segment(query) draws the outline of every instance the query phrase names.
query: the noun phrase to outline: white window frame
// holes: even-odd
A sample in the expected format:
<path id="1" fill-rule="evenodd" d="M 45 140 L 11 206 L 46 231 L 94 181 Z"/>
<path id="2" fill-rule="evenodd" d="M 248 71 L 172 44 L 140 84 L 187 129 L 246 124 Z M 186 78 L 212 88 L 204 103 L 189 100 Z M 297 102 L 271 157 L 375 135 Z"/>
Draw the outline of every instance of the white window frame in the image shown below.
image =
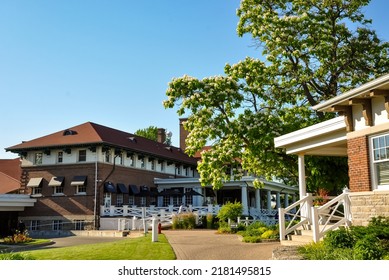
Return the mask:
<path id="1" fill-rule="evenodd" d="M 31 220 L 30 222 L 29 231 L 34 231 L 39 230 L 40 226 L 40 221 L 38 220 Z"/>
<path id="2" fill-rule="evenodd" d="M 118 193 L 117 195 L 116 193 L 116 206 L 118 207 L 122 207 L 124 202 L 124 195 L 122 193 Z"/>
<path id="3" fill-rule="evenodd" d="M 74 186 L 76 187 L 76 194 L 79 195 L 86 195 L 86 185 L 78 185 Z"/>
<path id="4" fill-rule="evenodd" d="M 375 190 L 389 190 L 389 184 L 385 184 L 379 185 L 378 179 L 378 175 L 377 171 L 376 166 L 381 163 L 388 163 L 389 165 L 389 132 L 385 132 L 385 133 L 374 135 L 370 137 L 369 141 L 370 163 L 370 172 L 372 185 L 372 189 Z M 379 146 L 380 150 L 382 150 L 383 154 L 387 153 L 385 154 L 387 155 L 380 159 L 375 159 L 375 151 L 379 150 L 374 148 L 374 140 L 377 139 L 381 139 L 379 138 L 384 139 L 384 145 L 383 147 Z"/>
<path id="5" fill-rule="evenodd" d="M 63 190 L 64 192 L 64 187 L 62 183 L 60 186 L 54 186 L 53 189 L 53 194 L 56 195 L 62 195 L 64 194 Z"/>
<path id="6" fill-rule="evenodd" d="M 57 163 L 63 163 L 63 151 L 59 151 L 57 154 Z"/>
<path id="7" fill-rule="evenodd" d="M 84 150 L 79 150 L 78 153 L 78 162 L 86 162 L 87 160 L 87 150 L 83 149 Z M 86 154 L 81 154 L 81 153 L 85 153 Z"/>
<path id="8" fill-rule="evenodd" d="M 35 153 L 34 156 L 34 164 L 37 165 L 42 165 L 43 161 L 43 153 L 39 152 L 37 153 Z"/>

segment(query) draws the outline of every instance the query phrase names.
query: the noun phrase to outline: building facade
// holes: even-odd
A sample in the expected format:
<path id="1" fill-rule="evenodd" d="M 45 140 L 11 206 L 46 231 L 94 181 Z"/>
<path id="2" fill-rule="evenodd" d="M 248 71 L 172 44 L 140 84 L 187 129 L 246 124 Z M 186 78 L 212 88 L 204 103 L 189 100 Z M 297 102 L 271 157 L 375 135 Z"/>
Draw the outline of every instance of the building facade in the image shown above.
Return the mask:
<path id="1" fill-rule="evenodd" d="M 154 178 L 161 178 L 198 177 L 196 170 L 197 160 L 188 156 L 179 148 L 170 146 L 125 132 L 93 123 L 89 122 L 7 148 L 5 150 L 18 154 L 21 159 L 21 172 L 20 193 L 27 194 L 37 200 L 34 206 L 23 211 L 19 216 L 30 230 L 54 231 L 63 230 L 98 229 L 100 225 L 100 206 L 115 206 L 130 205 L 145 206 L 156 205 L 157 201 L 156 189 L 154 183 Z"/>

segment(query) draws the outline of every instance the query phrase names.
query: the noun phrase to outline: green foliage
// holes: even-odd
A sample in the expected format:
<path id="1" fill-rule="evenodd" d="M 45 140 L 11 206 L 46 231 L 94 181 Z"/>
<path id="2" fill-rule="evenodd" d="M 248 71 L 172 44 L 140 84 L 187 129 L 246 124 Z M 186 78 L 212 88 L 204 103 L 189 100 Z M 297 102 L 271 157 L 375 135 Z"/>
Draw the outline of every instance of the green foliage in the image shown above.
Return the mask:
<path id="1" fill-rule="evenodd" d="M 384 252 L 379 239 L 376 236 L 372 235 L 368 235 L 363 238 L 362 239 L 357 241 L 354 247 L 354 250 L 356 259 L 363 260 L 378 260 L 382 258 L 384 254 Z"/>
<path id="2" fill-rule="evenodd" d="M 35 258 L 31 256 L 27 255 L 24 253 L 17 253 L 13 252 L 5 253 L 0 252 L 0 260 L 34 260 Z"/>
<path id="3" fill-rule="evenodd" d="M 314 260 L 374 260 L 387 259 L 389 255 L 389 236 L 388 217 L 375 217 L 370 221 L 369 225 L 365 227 L 361 226 L 353 226 L 348 229 L 343 228 L 328 233 L 325 237 L 323 241 L 316 244 L 307 245 L 300 249 L 300 253 L 304 255 L 304 258 Z"/>
<path id="4" fill-rule="evenodd" d="M 144 129 L 140 129 L 136 130 L 134 134 L 137 135 L 144 137 L 151 140 L 157 141 L 158 137 L 158 128 L 155 126 L 150 126 Z M 170 145 L 171 145 L 171 137 L 168 136 L 170 135 L 166 135 L 166 139 L 165 144 Z"/>
<path id="5" fill-rule="evenodd" d="M 232 203 L 230 202 L 228 202 L 222 206 L 217 215 L 218 219 L 222 221 L 227 221 L 228 219 L 235 220 L 242 215 L 243 210 L 243 206 L 240 202 L 236 202 Z"/>
<path id="6" fill-rule="evenodd" d="M 332 231 L 327 234 L 324 239 L 324 245 L 328 247 L 335 248 L 351 248 L 355 245 L 355 240 L 353 235 L 349 229 L 344 228 L 340 228 L 340 229 Z"/>
<path id="7" fill-rule="evenodd" d="M 278 226 L 267 226 L 263 223 L 258 221 L 253 223 L 246 227 L 246 229 L 238 232 L 238 234 L 242 236 L 243 237 L 242 241 L 244 242 L 248 242 L 253 243 L 262 242 L 263 239 L 278 239 L 279 237 L 279 233 Z"/>
<path id="8" fill-rule="evenodd" d="M 191 213 L 181 213 L 179 214 L 174 216 L 173 218 L 172 225 L 172 229 L 194 229 L 196 226 L 196 218 L 195 214 Z"/>
<path id="9" fill-rule="evenodd" d="M 296 156 L 286 154 L 280 149 L 274 148 L 274 138 L 333 117 L 333 114 L 313 113 L 310 107 L 383 74 L 389 72 L 388 43 L 380 41 L 375 32 L 369 29 L 370 20 L 365 18 L 362 10 L 368 0 L 342 1 L 324 1 L 278 0 L 270 1 L 242 0 L 238 12 L 239 20 L 237 32 L 241 36 L 249 33 L 261 48 L 264 59 L 248 58 L 233 65 L 227 64 L 224 69 L 224 75 L 199 79 L 185 75 L 179 78 L 173 78 L 168 87 L 164 104 L 164 108 L 177 108 L 178 115 L 190 115 L 183 126 L 190 132 L 186 141 L 188 154 L 192 155 L 201 150 L 207 143 L 212 142 L 212 149 L 203 152 L 201 162 L 198 167 L 202 185 L 211 185 L 216 189 L 223 186 L 223 182 L 241 178 L 243 170 L 263 176 L 267 179 L 277 178 L 291 184 L 296 184 L 298 180 L 297 160 Z M 347 169 L 347 158 L 306 157 L 307 191 L 314 191 L 318 185 L 325 186 L 331 191 L 348 184 Z M 233 171 L 232 179 L 226 171 L 229 167 Z"/>
<path id="10" fill-rule="evenodd" d="M 262 238 L 259 236 L 244 236 L 242 240 L 243 242 L 248 243 L 258 243 L 262 242 Z"/>

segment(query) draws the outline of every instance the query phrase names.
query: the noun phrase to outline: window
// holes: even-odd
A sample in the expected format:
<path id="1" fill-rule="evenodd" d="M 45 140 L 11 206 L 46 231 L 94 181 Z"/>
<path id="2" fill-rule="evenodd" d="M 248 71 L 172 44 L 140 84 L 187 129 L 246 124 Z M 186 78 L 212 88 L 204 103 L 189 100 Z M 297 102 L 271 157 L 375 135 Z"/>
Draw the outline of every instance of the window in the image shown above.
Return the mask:
<path id="1" fill-rule="evenodd" d="M 155 160 L 152 160 L 151 163 L 151 170 L 153 170 L 154 172 L 155 168 Z"/>
<path id="2" fill-rule="evenodd" d="M 84 230 L 85 224 L 85 220 L 74 220 L 73 222 L 74 226 L 74 230 Z"/>
<path id="3" fill-rule="evenodd" d="M 54 186 L 53 189 L 53 193 L 56 194 L 63 194 L 64 190 L 64 189 L 63 185 L 59 185 L 61 186 Z"/>
<path id="4" fill-rule="evenodd" d="M 63 221 L 61 220 L 53 220 L 52 225 L 52 230 L 62 230 L 63 228 Z"/>
<path id="5" fill-rule="evenodd" d="M 111 153 L 108 149 L 105 153 L 105 162 L 109 163 L 110 161 L 111 163 Z"/>
<path id="6" fill-rule="evenodd" d="M 186 194 L 185 197 L 185 205 L 193 205 L 193 196 L 190 194 Z M 189 188 L 185 188 L 184 191 L 184 193 L 187 193 L 191 191 L 193 189 Z"/>
<path id="7" fill-rule="evenodd" d="M 129 161 L 130 159 L 130 166 L 133 167 L 135 166 L 134 155 L 131 155 Z"/>
<path id="8" fill-rule="evenodd" d="M 84 185 L 77 185 L 76 188 L 76 194 L 86 194 L 86 186 Z"/>
<path id="9" fill-rule="evenodd" d="M 34 195 L 43 193 L 42 192 L 42 187 L 33 187 L 32 190 L 31 194 Z"/>
<path id="10" fill-rule="evenodd" d="M 140 201 L 141 206 L 146 206 L 146 197 L 142 197 L 141 196 Z"/>
<path id="11" fill-rule="evenodd" d="M 86 160 L 86 150 L 79 150 L 78 157 L 78 161 L 81 162 L 85 162 Z"/>
<path id="12" fill-rule="evenodd" d="M 140 160 L 140 166 L 141 168 L 145 168 L 145 159 L 146 158 L 142 157 L 138 160 Z"/>
<path id="13" fill-rule="evenodd" d="M 163 199 L 163 207 L 166 207 L 170 205 L 171 204 L 170 201 L 170 196 L 164 196 Z"/>
<path id="14" fill-rule="evenodd" d="M 377 136 L 372 138 L 372 146 L 371 150 L 372 154 L 372 160 L 373 164 L 372 165 L 373 181 L 376 188 L 381 189 L 389 189 L 389 134 Z"/>
<path id="15" fill-rule="evenodd" d="M 41 153 L 35 153 L 34 163 L 37 165 L 41 165 L 42 164 L 42 160 L 43 154 Z"/>
<path id="16" fill-rule="evenodd" d="M 177 175 L 181 175 L 181 166 L 180 165 L 176 165 L 176 170 L 177 174 L 176 172 Z"/>
<path id="17" fill-rule="evenodd" d="M 162 161 L 160 163 L 160 171 L 163 172 L 165 171 L 165 163 L 166 162 Z"/>
<path id="18" fill-rule="evenodd" d="M 34 231 L 39 230 L 40 226 L 40 221 L 38 220 L 31 220 L 30 223 L 30 225 L 28 229 L 30 231 Z"/>
<path id="19" fill-rule="evenodd" d="M 61 151 L 62 152 L 58 152 L 57 157 L 57 161 L 58 163 L 62 163 L 63 161 L 63 152 Z"/>
<path id="20" fill-rule="evenodd" d="M 116 206 L 119 207 L 123 206 L 123 194 L 119 193 L 121 194 L 117 194 L 116 199 Z"/>
<path id="21" fill-rule="evenodd" d="M 129 205 L 132 205 L 130 206 L 135 205 L 135 197 L 133 196 L 129 196 Z"/>
<path id="22" fill-rule="evenodd" d="M 109 207 L 111 206 L 111 193 L 104 193 L 104 207 L 108 208 Z"/>

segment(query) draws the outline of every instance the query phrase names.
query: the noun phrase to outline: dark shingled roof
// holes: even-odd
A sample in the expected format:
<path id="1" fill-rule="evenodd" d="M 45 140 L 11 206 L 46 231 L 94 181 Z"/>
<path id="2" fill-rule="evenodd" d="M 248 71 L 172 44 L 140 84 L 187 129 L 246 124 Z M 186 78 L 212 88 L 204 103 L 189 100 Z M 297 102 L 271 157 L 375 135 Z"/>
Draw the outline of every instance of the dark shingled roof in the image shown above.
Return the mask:
<path id="1" fill-rule="evenodd" d="M 193 165 L 197 165 L 197 159 L 190 157 L 186 154 L 180 148 L 166 145 L 140 136 L 101 125 L 91 122 L 86 123 L 45 136 L 28 141 L 6 148 L 7 151 L 18 153 L 31 150 L 40 150 L 60 148 L 75 146 L 88 146 L 105 145 L 121 149 L 125 151 L 134 152 L 165 159 L 180 162 L 184 164 Z"/>

